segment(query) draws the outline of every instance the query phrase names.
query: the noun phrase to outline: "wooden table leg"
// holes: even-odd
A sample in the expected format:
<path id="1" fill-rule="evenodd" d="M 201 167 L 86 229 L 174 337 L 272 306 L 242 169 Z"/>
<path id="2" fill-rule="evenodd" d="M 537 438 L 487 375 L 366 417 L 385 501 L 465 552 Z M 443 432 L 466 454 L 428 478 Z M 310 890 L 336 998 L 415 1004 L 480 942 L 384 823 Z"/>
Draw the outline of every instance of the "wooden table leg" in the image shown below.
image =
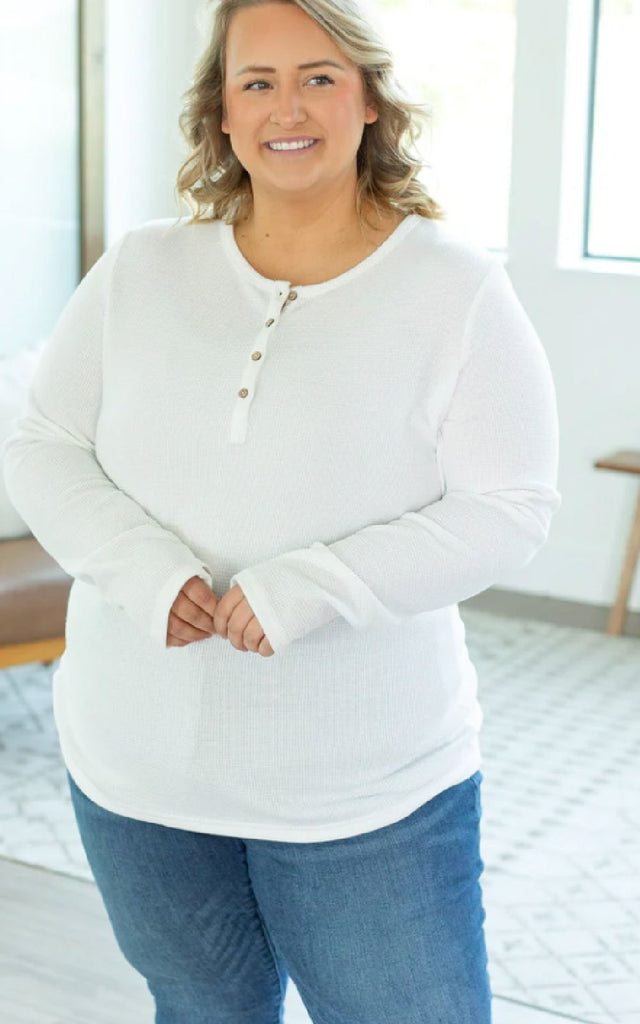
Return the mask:
<path id="1" fill-rule="evenodd" d="M 635 515 L 632 525 L 619 585 L 616 601 L 610 616 L 606 633 L 613 635 L 619 635 L 623 633 L 627 610 L 628 600 L 640 551 L 640 493 L 639 495 Z"/>

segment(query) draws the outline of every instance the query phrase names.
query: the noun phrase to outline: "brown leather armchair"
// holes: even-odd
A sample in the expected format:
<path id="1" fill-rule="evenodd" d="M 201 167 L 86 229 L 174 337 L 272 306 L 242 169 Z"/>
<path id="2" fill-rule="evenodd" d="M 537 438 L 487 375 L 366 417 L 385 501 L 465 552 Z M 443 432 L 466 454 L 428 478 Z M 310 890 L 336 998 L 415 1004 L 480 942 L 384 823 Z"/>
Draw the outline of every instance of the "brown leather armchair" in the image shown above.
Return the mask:
<path id="1" fill-rule="evenodd" d="M 73 580 L 40 545 L 33 536 L 0 540 L 0 668 L 39 661 L 49 663 L 62 655 L 65 645 L 65 623 L 68 598 Z"/>

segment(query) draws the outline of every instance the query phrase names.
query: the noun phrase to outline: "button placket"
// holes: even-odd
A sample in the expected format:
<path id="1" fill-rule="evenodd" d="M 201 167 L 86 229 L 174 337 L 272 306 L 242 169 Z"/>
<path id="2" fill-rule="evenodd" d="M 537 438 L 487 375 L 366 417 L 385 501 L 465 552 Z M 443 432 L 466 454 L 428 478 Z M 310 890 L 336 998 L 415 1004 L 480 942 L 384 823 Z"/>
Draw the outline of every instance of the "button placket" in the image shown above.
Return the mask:
<path id="1" fill-rule="evenodd" d="M 255 347 L 251 353 L 243 374 L 240 387 L 238 391 L 231 422 L 230 440 L 235 443 L 243 443 L 246 438 L 248 427 L 249 410 L 256 392 L 258 379 L 264 358 L 267 352 L 270 337 L 277 326 L 281 314 L 284 310 L 289 299 L 283 303 L 283 296 L 292 294 L 289 282 L 278 282 L 278 287 L 269 305 L 264 323 L 255 340 Z"/>

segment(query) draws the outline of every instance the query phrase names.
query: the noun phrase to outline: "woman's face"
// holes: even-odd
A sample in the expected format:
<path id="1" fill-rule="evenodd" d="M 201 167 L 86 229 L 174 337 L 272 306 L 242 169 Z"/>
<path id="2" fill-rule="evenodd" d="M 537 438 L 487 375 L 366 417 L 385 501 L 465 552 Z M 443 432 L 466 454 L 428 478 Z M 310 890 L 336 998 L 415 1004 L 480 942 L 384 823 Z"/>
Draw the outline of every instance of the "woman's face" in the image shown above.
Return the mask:
<path id="1" fill-rule="evenodd" d="M 250 176 L 255 197 L 257 190 L 281 196 L 306 193 L 314 197 L 333 188 L 343 188 L 346 180 L 352 179 L 354 190 L 357 178 L 357 154 L 366 124 L 377 120 L 376 108 L 366 104 L 363 82 L 358 67 L 348 60 L 333 41 L 312 18 L 295 5 L 274 2 L 259 6 L 242 8 L 233 17 L 227 37 L 225 86 L 225 114 L 220 127 L 228 134 L 235 154 Z M 318 140 L 307 150 L 275 151 L 268 147 L 270 141 Z M 319 67 L 303 68 L 299 65 L 319 62 Z M 247 65 L 256 65 L 260 70 L 248 70 Z"/>

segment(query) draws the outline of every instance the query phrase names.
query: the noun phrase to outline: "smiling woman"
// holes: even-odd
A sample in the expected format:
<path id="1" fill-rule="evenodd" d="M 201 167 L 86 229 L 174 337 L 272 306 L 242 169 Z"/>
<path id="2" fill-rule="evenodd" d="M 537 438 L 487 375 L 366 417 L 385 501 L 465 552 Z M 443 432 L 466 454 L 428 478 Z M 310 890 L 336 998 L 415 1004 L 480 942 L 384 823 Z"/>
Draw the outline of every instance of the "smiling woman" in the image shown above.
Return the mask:
<path id="1" fill-rule="evenodd" d="M 353 0 L 220 0 L 182 121 L 193 147 L 178 184 L 196 212 L 187 222 L 149 221 L 117 240 L 80 283 L 42 356 L 26 414 L 4 449 L 8 496 L 43 545 L 74 579 L 67 612 L 65 653 L 54 678 L 54 711 L 81 837 L 121 949 L 155 995 L 158 1021 L 279 1022 L 289 975 L 317 1024 L 491 1024 L 491 996 L 483 925 L 478 681 L 457 605 L 528 562 L 544 542 L 559 499 L 556 398 L 546 356 L 498 258 L 450 233 L 416 175 L 420 164 L 408 150 L 419 109 L 401 98 L 389 54 Z"/>
<path id="2" fill-rule="evenodd" d="M 413 213 L 440 220 L 445 214 L 417 177 L 424 164 L 413 147 L 430 118 L 425 105 L 408 101 L 395 79 L 392 54 L 352 0 L 301 0 L 274 4 L 251 0 L 220 0 L 212 6 L 215 14 L 210 41 L 197 66 L 180 122 L 192 150 L 179 172 L 177 190 L 193 211 L 195 220 L 209 215 L 237 224 L 247 220 L 267 193 L 278 212 L 270 219 L 273 230 L 289 220 L 291 241 L 300 218 L 313 209 L 320 223 L 326 215 L 317 198 L 342 194 L 364 224 L 372 210 L 383 220 Z M 311 137 L 318 143 L 300 159 L 270 163 L 259 146 L 273 142 L 287 142 Z M 328 73 L 308 75 L 308 71 L 329 68 Z"/>

